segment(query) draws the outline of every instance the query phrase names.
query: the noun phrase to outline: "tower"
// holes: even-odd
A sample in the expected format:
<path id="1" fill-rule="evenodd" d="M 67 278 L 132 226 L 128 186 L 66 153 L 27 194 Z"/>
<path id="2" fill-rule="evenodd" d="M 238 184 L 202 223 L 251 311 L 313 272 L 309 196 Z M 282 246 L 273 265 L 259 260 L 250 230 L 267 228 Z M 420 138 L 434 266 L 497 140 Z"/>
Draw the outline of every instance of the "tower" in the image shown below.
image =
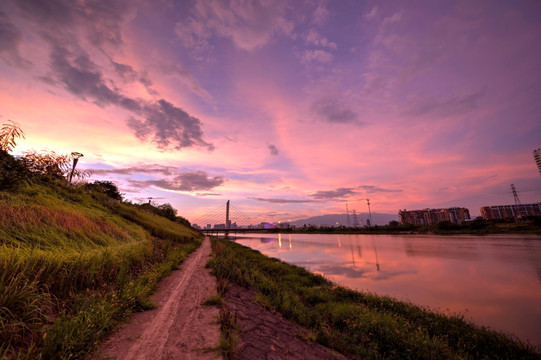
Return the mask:
<path id="1" fill-rule="evenodd" d="M 514 184 L 511 184 L 511 189 L 514 197 L 515 205 L 519 206 L 521 205 L 518 195 L 514 186 Z"/>
<path id="2" fill-rule="evenodd" d="M 351 226 L 350 221 L 349 212 L 348 205 L 346 202 L 346 217 L 347 227 L 350 227 Z"/>
<path id="3" fill-rule="evenodd" d="M 226 204 L 226 214 L 225 231 L 225 237 L 227 237 L 229 232 L 230 227 L 229 210 L 230 205 L 230 201 L 228 200 Z"/>
<path id="4" fill-rule="evenodd" d="M 517 192 L 515 188 L 514 184 L 510 184 L 511 188 L 514 198 L 517 214 L 518 216 L 516 217 L 520 218 L 525 215 L 526 215 L 526 211 L 523 211 Z"/>

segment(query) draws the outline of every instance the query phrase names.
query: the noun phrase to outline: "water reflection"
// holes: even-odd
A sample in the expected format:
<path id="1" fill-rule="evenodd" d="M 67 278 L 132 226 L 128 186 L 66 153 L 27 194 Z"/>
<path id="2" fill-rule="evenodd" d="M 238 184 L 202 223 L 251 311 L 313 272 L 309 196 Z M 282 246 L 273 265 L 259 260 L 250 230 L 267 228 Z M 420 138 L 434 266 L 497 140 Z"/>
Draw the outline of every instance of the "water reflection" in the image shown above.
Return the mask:
<path id="1" fill-rule="evenodd" d="M 479 237 L 467 236 L 445 237 L 430 236 L 338 235 L 289 234 L 285 245 L 285 234 L 249 235 L 238 237 L 236 241 L 260 251 L 265 254 L 305 267 L 343 285 L 356 289 L 388 295 L 444 311 L 459 312 L 479 323 L 497 329 L 514 333 L 524 339 L 529 338 L 532 343 L 541 345 L 541 247 L 541 236 L 491 236 Z"/>

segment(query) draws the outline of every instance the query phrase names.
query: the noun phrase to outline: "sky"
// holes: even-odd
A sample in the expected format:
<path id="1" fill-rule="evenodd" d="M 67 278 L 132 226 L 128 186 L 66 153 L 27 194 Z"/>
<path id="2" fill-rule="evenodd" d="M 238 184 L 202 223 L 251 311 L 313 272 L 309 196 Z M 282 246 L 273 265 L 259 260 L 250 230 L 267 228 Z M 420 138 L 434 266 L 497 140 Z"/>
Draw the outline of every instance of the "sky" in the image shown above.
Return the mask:
<path id="1" fill-rule="evenodd" d="M 346 212 L 344 207 L 366 213 L 369 198 L 372 212 L 397 213 L 399 209 L 467 207 L 473 217 L 479 215 L 481 206 L 514 204 L 510 183 L 515 185 L 522 203 L 541 202 L 541 177 L 531 152 L 541 146 L 541 11 L 540 1 L 452 1 L 192 0 L 115 0 L 3 0 L 0 4 L 0 122 L 17 121 L 25 133 L 13 153 L 44 149 L 66 155 L 76 151 L 84 154 L 77 166 L 93 174 L 85 181 L 108 180 L 116 182 L 125 198 L 137 202 L 169 203 L 193 223 L 225 206 L 227 199 L 239 211 L 257 222 L 295 220 L 317 215 Z"/>

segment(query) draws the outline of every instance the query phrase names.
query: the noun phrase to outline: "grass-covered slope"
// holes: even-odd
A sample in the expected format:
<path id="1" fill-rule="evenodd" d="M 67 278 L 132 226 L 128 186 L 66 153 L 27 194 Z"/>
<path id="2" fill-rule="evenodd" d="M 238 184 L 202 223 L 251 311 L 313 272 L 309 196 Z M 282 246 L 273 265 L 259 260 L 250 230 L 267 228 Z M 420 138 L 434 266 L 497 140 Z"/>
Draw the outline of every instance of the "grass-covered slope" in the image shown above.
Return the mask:
<path id="1" fill-rule="evenodd" d="M 436 313 L 409 303 L 398 301 L 392 298 L 357 292 L 336 285 L 321 276 L 313 274 L 300 267 L 287 264 L 277 259 L 267 257 L 256 251 L 229 241 L 213 239 L 213 258 L 209 263 L 222 287 L 229 281 L 258 290 L 258 301 L 269 308 L 276 309 L 285 316 L 312 330 L 314 340 L 343 354 L 352 359 L 540 359 L 541 355 L 530 346 L 517 340 L 475 325 L 460 316 Z"/>
<path id="2" fill-rule="evenodd" d="M 141 209 L 136 206 L 113 199 L 104 194 L 81 187 L 68 186 L 61 182 L 50 181 L 19 186 L 17 191 L 0 191 L 0 358 L 40 358 L 44 359 L 81 358 L 95 347 L 99 341 L 131 312 L 151 307 L 148 297 L 162 277 L 176 267 L 201 241 L 200 234 L 192 229 Z"/>

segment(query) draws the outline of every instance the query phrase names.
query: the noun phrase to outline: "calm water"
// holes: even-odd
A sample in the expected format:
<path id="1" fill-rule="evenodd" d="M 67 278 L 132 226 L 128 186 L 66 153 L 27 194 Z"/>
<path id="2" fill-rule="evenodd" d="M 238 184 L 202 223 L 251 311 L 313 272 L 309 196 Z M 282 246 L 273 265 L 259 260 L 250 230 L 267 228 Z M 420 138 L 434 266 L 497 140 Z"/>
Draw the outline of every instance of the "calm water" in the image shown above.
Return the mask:
<path id="1" fill-rule="evenodd" d="M 541 237 L 528 235 L 482 236 L 414 236 L 366 235 L 276 234 L 239 234 L 236 242 L 258 250 L 267 255 L 298 265 L 325 276 L 335 282 L 351 288 L 388 295 L 445 312 L 458 312 L 477 323 L 498 330 L 514 334 L 522 339 L 529 339 L 530 343 L 541 346 Z"/>

